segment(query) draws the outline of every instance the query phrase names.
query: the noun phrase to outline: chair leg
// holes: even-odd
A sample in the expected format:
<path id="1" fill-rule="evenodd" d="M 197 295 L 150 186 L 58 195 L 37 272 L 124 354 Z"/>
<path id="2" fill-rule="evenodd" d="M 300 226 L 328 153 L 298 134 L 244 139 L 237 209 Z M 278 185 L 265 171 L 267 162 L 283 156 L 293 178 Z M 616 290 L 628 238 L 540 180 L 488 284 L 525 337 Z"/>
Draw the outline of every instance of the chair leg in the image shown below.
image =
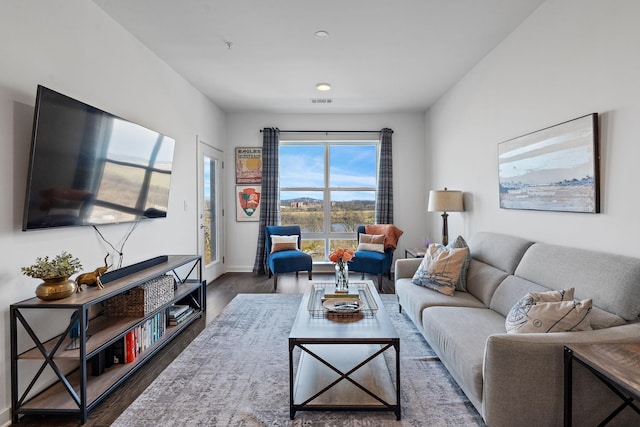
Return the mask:
<path id="1" fill-rule="evenodd" d="M 308 273 L 308 280 L 312 280 L 312 270 L 309 270 Z"/>
<path id="2" fill-rule="evenodd" d="M 361 275 L 361 280 L 365 280 L 364 279 L 365 275 L 364 277 L 364 272 L 362 272 Z"/>
<path id="3" fill-rule="evenodd" d="M 273 276 L 274 278 L 273 283 L 274 281 L 274 291 L 277 290 L 277 282 L 278 274 L 274 274 Z"/>
<path id="4" fill-rule="evenodd" d="M 377 276 L 378 280 L 378 285 L 379 291 L 381 294 L 382 290 L 382 279 L 383 275 L 382 274 L 378 274 Z"/>

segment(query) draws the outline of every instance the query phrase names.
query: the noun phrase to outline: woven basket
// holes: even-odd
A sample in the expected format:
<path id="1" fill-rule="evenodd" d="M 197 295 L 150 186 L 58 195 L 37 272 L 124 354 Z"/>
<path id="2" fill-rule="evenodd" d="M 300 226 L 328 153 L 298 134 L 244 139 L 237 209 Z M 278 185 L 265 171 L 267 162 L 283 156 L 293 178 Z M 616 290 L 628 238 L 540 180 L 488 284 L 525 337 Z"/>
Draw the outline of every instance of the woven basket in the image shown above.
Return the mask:
<path id="1" fill-rule="evenodd" d="M 164 275 L 153 279 L 137 287 L 115 296 L 106 300 L 106 306 L 105 311 L 107 316 L 114 317 L 140 317 L 145 316 L 173 299 L 174 295 L 174 277 L 170 275 Z"/>

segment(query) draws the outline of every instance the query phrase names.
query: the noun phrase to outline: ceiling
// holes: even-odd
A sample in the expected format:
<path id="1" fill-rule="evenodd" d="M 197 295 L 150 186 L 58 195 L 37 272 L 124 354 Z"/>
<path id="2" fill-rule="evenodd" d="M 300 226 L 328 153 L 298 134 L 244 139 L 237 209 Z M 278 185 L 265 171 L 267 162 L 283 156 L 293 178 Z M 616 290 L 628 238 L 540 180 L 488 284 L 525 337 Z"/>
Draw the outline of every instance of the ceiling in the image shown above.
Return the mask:
<path id="1" fill-rule="evenodd" d="M 93 0 L 97 5 L 226 112 L 258 111 L 280 113 L 346 113 L 423 112 L 527 18 L 545 0 L 199 0 Z M 331 83 L 331 91 L 319 92 L 315 86 L 321 82 Z M 314 34 L 320 30 L 328 31 L 329 38 L 319 40 Z M 331 102 L 311 102 L 314 98 L 323 101 L 330 98 Z"/>

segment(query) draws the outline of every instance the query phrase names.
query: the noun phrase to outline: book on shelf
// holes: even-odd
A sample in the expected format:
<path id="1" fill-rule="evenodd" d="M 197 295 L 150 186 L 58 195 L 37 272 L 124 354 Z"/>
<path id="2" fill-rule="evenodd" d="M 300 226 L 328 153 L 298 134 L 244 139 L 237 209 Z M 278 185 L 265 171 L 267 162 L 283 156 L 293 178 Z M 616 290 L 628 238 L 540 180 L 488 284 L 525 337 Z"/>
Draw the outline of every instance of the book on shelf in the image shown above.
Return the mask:
<path id="1" fill-rule="evenodd" d="M 168 318 L 163 310 L 146 320 L 145 322 L 130 330 L 120 339 L 115 342 L 105 350 L 105 368 L 115 364 L 132 363 L 143 352 L 157 341 L 162 338 L 166 330 L 166 323 Z"/>
<path id="2" fill-rule="evenodd" d="M 188 305 L 172 305 L 168 310 L 168 314 L 170 319 L 172 318 L 176 318 L 189 309 L 191 307 Z"/>
<path id="3" fill-rule="evenodd" d="M 106 361 L 106 350 L 101 350 L 89 360 L 91 367 L 91 375 L 95 377 L 102 375 L 105 369 Z"/>
<path id="4" fill-rule="evenodd" d="M 170 327 L 171 326 L 176 326 L 181 323 L 185 320 L 192 314 L 193 314 L 195 310 L 193 307 L 189 307 L 186 311 L 182 312 L 178 317 L 172 318 L 170 315 L 168 322 Z"/>
<path id="5" fill-rule="evenodd" d="M 119 339 L 111 345 L 111 352 L 112 356 L 113 364 L 125 364 L 125 341 L 124 337 Z"/>
<path id="6" fill-rule="evenodd" d="M 135 333 L 133 329 L 132 330 L 125 335 L 125 363 L 130 363 L 134 361 L 136 357 Z"/>
<path id="7" fill-rule="evenodd" d="M 325 293 L 323 296 L 324 299 L 333 298 L 360 298 L 360 294 L 346 293 Z"/>

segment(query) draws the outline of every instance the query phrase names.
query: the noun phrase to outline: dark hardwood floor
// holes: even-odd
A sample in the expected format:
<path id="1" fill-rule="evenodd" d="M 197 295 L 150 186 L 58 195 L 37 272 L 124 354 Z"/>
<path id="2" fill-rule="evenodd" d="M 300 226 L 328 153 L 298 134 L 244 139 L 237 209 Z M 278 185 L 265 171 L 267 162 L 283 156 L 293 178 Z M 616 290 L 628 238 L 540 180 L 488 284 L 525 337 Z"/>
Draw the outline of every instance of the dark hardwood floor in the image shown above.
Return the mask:
<path id="1" fill-rule="evenodd" d="M 206 315 L 189 326 L 146 363 L 89 413 L 88 421 L 83 426 L 92 427 L 109 426 L 188 345 L 211 321 L 217 317 L 228 303 L 239 293 L 273 293 L 273 279 L 248 273 L 227 273 L 214 281 L 207 286 L 207 298 Z M 80 420 L 77 415 L 62 416 L 58 415 L 30 415 L 22 417 L 17 426 L 80 426 Z M 306 272 L 301 272 L 298 277 L 292 273 L 279 276 L 277 293 L 288 294 L 303 294 L 309 285 Z M 383 293 L 394 293 L 394 283 L 387 277 L 383 277 Z M 313 280 L 332 280 L 333 275 L 313 272 Z M 360 279 L 360 273 L 352 273 L 351 279 Z M 370 279 L 377 283 L 377 277 L 365 276 L 365 279 Z"/>

